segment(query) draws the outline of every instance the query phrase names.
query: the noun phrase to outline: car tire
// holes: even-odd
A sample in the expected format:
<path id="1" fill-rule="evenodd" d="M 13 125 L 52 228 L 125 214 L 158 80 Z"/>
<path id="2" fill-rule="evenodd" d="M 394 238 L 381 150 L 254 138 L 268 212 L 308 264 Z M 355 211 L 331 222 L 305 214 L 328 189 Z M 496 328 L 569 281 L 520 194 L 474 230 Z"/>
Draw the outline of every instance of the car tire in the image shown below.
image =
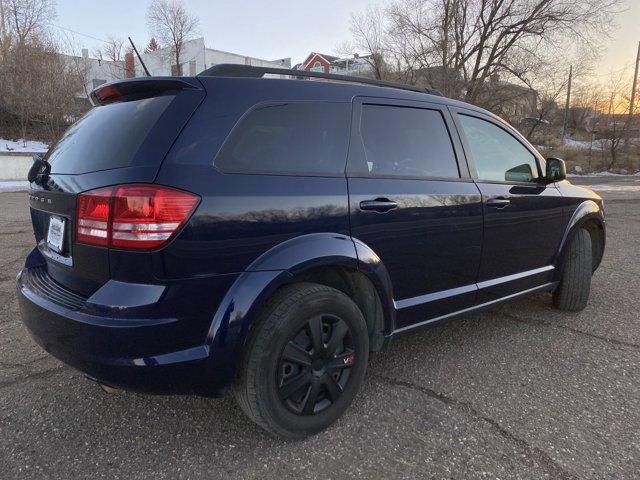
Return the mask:
<path id="1" fill-rule="evenodd" d="M 271 434 L 290 439 L 300 439 L 316 433 L 328 427 L 340 417 L 352 402 L 364 378 L 368 359 L 369 341 L 366 323 L 358 306 L 345 294 L 327 286 L 310 283 L 299 283 L 286 286 L 279 290 L 267 304 L 260 318 L 253 327 L 243 353 L 238 376 L 233 389 L 237 403 L 249 418 Z"/>
<path id="2" fill-rule="evenodd" d="M 575 312 L 583 310 L 587 305 L 589 297 L 591 280 L 593 271 L 592 266 L 592 248 L 591 237 L 588 231 L 584 229 L 579 229 L 571 242 L 563 259 L 561 277 L 559 284 L 553 292 L 553 303 L 555 307 L 561 310 Z"/>

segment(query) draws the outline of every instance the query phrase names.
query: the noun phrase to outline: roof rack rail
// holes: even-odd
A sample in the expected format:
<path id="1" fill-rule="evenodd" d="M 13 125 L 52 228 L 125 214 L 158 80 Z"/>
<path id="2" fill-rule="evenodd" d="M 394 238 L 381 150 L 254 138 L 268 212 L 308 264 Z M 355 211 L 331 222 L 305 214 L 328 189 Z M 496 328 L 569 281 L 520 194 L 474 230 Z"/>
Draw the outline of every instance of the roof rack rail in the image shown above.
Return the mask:
<path id="1" fill-rule="evenodd" d="M 311 71 L 287 69 L 271 67 L 259 67 L 247 65 L 233 64 L 221 64 L 208 68 L 196 76 L 230 77 L 261 78 L 266 74 L 286 75 L 296 77 L 304 77 L 317 78 L 370 85 L 394 88 L 442 96 L 438 90 L 418 87 L 410 85 L 373 79 L 316 72 Z"/>

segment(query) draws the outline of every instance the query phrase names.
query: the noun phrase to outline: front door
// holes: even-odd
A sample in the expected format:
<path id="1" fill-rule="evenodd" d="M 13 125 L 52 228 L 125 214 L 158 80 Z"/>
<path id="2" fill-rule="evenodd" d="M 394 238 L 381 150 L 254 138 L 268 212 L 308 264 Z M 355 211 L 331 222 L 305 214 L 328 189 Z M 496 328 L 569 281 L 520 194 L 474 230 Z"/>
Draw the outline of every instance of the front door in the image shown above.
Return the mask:
<path id="1" fill-rule="evenodd" d="M 474 305 L 476 296 L 475 281 L 480 261 L 482 228 L 482 205 L 479 190 L 470 178 L 461 151 L 459 140 L 453 140 L 454 125 L 446 108 L 435 104 L 374 99 L 360 99 L 355 105 L 348 167 L 351 231 L 353 237 L 364 243 L 380 257 L 391 278 L 397 314 L 396 328 L 400 329 Z"/>
<path id="2" fill-rule="evenodd" d="M 510 127 L 487 116 L 459 108 L 456 115 L 472 173 L 482 194 L 485 219 L 483 249 L 478 279 L 478 303 L 484 303 L 548 283 L 553 277 L 553 263 L 564 229 L 561 195 L 554 184 L 546 185 L 540 181 L 545 161 Z"/>

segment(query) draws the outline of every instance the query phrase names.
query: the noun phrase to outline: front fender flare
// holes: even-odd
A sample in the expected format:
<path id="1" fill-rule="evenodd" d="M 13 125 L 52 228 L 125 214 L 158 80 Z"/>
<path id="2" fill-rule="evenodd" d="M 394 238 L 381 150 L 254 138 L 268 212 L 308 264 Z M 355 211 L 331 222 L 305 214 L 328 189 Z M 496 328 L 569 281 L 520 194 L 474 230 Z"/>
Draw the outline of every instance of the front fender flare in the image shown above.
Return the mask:
<path id="1" fill-rule="evenodd" d="M 606 235 L 604 212 L 601 206 L 593 200 L 584 200 L 574 211 L 570 219 L 565 228 L 564 233 L 556 254 L 556 272 L 560 273 L 562 262 L 568 246 L 578 230 L 589 221 L 593 220 L 603 231 L 603 242 L 605 241 Z M 602 251 L 604 251 L 604 245 L 602 245 Z M 597 268 L 596 264 L 593 269 Z"/>

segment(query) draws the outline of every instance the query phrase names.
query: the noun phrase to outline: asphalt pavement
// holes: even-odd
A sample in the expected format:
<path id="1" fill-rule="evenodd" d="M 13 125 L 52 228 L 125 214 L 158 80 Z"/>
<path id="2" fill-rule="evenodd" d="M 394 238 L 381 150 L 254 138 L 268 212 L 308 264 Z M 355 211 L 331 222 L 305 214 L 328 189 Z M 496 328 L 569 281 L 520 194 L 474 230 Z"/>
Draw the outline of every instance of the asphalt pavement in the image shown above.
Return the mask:
<path id="1" fill-rule="evenodd" d="M 381 478 L 488 479 L 634 479 L 640 475 L 640 177 L 571 178 L 575 183 L 596 185 L 604 197 L 608 223 L 608 242 L 603 264 L 594 276 L 588 309 L 575 315 L 554 311 L 549 295 L 537 295 L 484 313 L 397 338 L 388 351 L 373 356 L 363 388 L 345 416 L 325 432 L 303 441 L 288 442 L 272 438 L 248 421 L 231 398 L 165 397 L 133 394 L 107 395 L 77 372 L 54 359 L 34 344 L 19 320 L 14 277 L 34 242 L 24 192 L 0 194 L 0 479 L 60 478 L 193 479 Z"/>

